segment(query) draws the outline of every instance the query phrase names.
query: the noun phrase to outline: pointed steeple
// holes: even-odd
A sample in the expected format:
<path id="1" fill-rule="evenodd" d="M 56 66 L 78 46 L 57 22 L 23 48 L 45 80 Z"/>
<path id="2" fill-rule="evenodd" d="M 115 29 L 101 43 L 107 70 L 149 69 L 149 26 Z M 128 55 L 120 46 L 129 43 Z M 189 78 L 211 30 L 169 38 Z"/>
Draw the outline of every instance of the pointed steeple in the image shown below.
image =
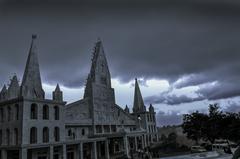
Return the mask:
<path id="1" fill-rule="evenodd" d="M 44 99 L 45 93 L 43 89 L 42 88 L 41 78 L 40 74 L 38 58 L 37 53 L 36 41 L 37 37 L 36 35 L 32 35 L 32 40 L 30 49 L 26 65 L 23 77 L 21 88 L 21 96 L 28 98 Z"/>
<path id="2" fill-rule="evenodd" d="M 98 84 L 100 84 L 104 85 L 108 87 L 111 87 L 111 79 L 110 74 L 106 57 L 104 51 L 102 43 L 100 39 L 99 38 L 94 48 L 94 51 L 92 60 L 92 64 L 90 72 L 90 77 L 92 81 Z"/>
<path id="3" fill-rule="evenodd" d="M 63 94 L 61 90 L 60 89 L 59 85 L 58 83 L 54 92 L 53 90 L 52 97 L 53 95 L 53 100 L 58 101 L 63 101 Z"/>
<path id="4" fill-rule="evenodd" d="M 11 82 L 8 89 L 8 97 L 9 99 L 16 98 L 18 97 L 20 92 L 20 88 L 17 77 L 15 74 L 11 80 Z"/>
<path id="5" fill-rule="evenodd" d="M 4 85 L 0 93 L 0 97 L 1 101 L 3 101 L 7 99 L 7 88 L 5 84 Z"/>
<path id="6" fill-rule="evenodd" d="M 85 91 L 84 96 L 84 98 L 91 96 L 91 92 L 92 86 L 93 83 L 107 88 L 111 88 L 111 79 L 110 72 L 108 66 L 107 60 L 105 55 L 102 43 L 100 39 L 99 38 L 95 45 L 93 54 L 91 67 L 90 72 L 87 79 Z"/>
<path id="7" fill-rule="evenodd" d="M 141 93 L 137 79 L 136 77 L 135 82 L 135 90 L 134 97 L 133 112 L 136 113 L 140 112 L 144 112 L 146 111 L 146 107 L 145 107 L 143 99 Z"/>
<path id="8" fill-rule="evenodd" d="M 126 104 L 124 111 L 128 113 L 130 113 L 128 106 Z"/>
<path id="9" fill-rule="evenodd" d="M 55 89 L 55 92 L 60 92 L 61 91 L 58 83 Z"/>

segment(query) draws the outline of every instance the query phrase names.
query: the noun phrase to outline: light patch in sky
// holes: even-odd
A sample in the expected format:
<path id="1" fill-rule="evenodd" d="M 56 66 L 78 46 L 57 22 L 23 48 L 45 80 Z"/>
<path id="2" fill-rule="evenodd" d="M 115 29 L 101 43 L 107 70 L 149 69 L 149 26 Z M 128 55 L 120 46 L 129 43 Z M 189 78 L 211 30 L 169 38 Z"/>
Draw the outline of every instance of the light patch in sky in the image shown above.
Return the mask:
<path id="1" fill-rule="evenodd" d="M 117 79 L 113 79 L 111 80 L 112 84 L 112 88 L 114 88 L 115 92 L 116 99 L 116 103 L 123 108 L 124 108 L 126 104 L 132 108 L 134 96 L 134 88 L 135 80 L 131 80 L 130 82 L 126 83 L 122 83 Z M 169 82 L 165 80 L 164 80 L 151 79 L 146 81 L 146 85 L 140 85 L 141 92 L 143 97 L 154 95 L 160 92 L 165 91 L 169 89 Z M 64 98 L 64 100 L 68 102 L 69 103 L 79 100 L 83 98 L 84 89 L 86 89 L 84 87 L 76 88 L 70 88 L 60 85 L 60 89 L 62 90 Z M 46 83 L 43 83 L 43 90 L 44 88 L 46 94 L 46 98 L 51 99 L 52 99 L 52 93 L 55 89 L 57 87 Z"/>

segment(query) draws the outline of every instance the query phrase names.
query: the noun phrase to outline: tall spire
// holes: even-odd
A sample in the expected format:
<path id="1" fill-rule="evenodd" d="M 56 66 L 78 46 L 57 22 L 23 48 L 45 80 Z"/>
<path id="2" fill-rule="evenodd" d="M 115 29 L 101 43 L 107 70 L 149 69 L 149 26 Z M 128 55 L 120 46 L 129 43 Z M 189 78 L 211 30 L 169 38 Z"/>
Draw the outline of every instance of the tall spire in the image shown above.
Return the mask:
<path id="1" fill-rule="evenodd" d="M 21 88 L 21 94 L 23 97 L 30 98 L 44 99 L 45 94 L 42 88 L 41 78 L 40 73 L 38 60 L 36 42 L 37 37 L 36 35 L 32 35 L 32 40 L 30 49 L 26 65 L 22 83 Z"/>
<path id="2" fill-rule="evenodd" d="M 90 72 L 90 76 L 92 80 L 93 81 L 98 84 L 102 84 L 107 86 L 110 87 L 111 87 L 111 79 L 110 74 L 106 57 L 104 51 L 102 43 L 100 39 L 99 38 L 94 48 L 94 51 L 92 60 L 92 64 Z"/>
<path id="3" fill-rule="evenodd" d="M 141 93 L 137 79 L 136 77 L 135 82 L 135 90 L 134 97 L 133 112 L 135 113 L 139 112 L 143 112 L 146 111 L 146 107 L 145 107 L 143 99 Z"/>
<path id="4" fill-rule="evenodd" d="M 8 89 L 8 98 L 10 99 L 18 97 L 19 95 L 20 88 L 17 77 L 15 74 L 11 80 L 11 82 Z"/>
<path id="5" fill-rule="evenodd" d="M 100 85 L 104 87 L 111 88 L 111 79 L 110 72 L 108 66 L 107 60 L 105 55 L 102 43 L 100 39 L 99 38 L 95 45 L 92 59 L 92 63 L 91 67 L 90 72 L 87 79 L 85 91 L 84 96 L 85 97 L 91 96 L 90 95 L 91 84 L 94 83 L 98 85 Z"/>

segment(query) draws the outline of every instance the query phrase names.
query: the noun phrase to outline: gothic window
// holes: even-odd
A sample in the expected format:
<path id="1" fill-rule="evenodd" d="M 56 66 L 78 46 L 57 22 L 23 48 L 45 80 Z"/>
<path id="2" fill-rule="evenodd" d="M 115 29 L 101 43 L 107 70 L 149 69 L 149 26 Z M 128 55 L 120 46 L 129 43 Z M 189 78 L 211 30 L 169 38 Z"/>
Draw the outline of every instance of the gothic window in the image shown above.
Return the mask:
<path id="1" fill-rule="evenodd" d="M 100 125 L 96 125 L 96 133 L 102 133 L 102 126 Z"/>
<path id="2" fill-rule="evenodd" d="M 36 127 L 32 127 L 30 130 L 30 142 L 31 144 L 36 143 L 37 143 L 37 128 Z"/>
<path id="3" fill-rule="evenodd" d="M 4 109 L 2 107 L 0 110 L 1 122 L 5 121 L 4 120 Z"/>
<path id="4" fill-rule="evenodd" d="M 71 136 L 72 134 L 72 132 L 70 128 L 68 131 L 68 136 Z"/>
<path id="5" fill-rule="evenodd" d="M 6 131 L 6 135 L 7 145 L 10 145 L 10 130 L 8 128 Z"/>
<path id="6" fill-rule="evenodd" d="M 45 143 L 49 142 L 49 128 L 48 127 L 44 127 L 43 130 L 43 143 Z"/>
<path id="7" fill-rule="evenodd" d="M 2 145 L 2 130 L 0 130 L 0 145 Z"/>
<path id="8" fill-rule="evenodd" d="M 14 130 L 14 141 L 15 145 L 18 145 L 18 129 L 16 127 Z"/>
<path id="9" fill-rule="evenodd" d="M 82 129 L 82 136 L 86 135 L 85 134 L 85 129 Z"/>
<path id="10" fill-rule="evenodd" d="M 101 66 L 101 71 L 104 72 L 104 63 L 102 63 Z"/>
<path id="11" fill-rule="evenodd" d="M 31 113 L 30 116 L 31 114 L 31 119 L 37 119 L 38 113 L 37 106 L 38 105 L 34 103 L 32 104 L 31 105 Z"/>
<path id="12" fill-rule="evenodd" d="M 111 128 L 112 132 L 116 132 L 116 125 L 111 125 Z"/>
<path id="13" fill-rule="evenodd" d="M 55 120 L 59 120 L 59 108 L 60 107 L 56 106 L 54 108 L 54 118 Z"/>
<path id="14" fill-rule="evenodd" d="M 19 120 L 19 105 L 17 104 L 15 104 L 15 120 Z"/>
<path id="15" fill-rule="evenodd" d="M 101 82 L 102 84 L 107 85 L 107 81 L 106 77 L 101 77 Z"/>
<path id="16" fill-rule="evenodd" d="M 43 108 L 43 118 L 44 120 L 48 120 L 49 118 L 49 106 L 48 105 L 44 105 Z"/>
<path id="17" fill-rule="evenodd" d="M 110 129 L 109 125 L 104 125 L 104 132 L 106 133 L 110 133 Z"/>
<path id="18" fill-rule="evenodd" d="M 8 119 L 6 120 L 10 121 L 11 119 L 11 107 L 9 105 L 7 111 L 8 109 Z"/>
<path id="19" fill-rule="evenodd" d="M 60 134 L 59 127 L 55 127 L 54 130 L 54 137 L 55 141 L 60 141 Z"/>

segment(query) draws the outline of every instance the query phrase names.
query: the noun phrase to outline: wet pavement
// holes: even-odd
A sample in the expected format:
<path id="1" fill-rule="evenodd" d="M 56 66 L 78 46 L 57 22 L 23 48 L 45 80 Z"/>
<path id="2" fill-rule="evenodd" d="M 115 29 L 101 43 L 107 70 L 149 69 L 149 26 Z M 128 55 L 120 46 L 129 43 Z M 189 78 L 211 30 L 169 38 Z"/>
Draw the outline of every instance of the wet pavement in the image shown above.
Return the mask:
<path id="1" fill-rule="evenodd" d="M 206 152 L 204 153 L 194 154 L 179 156 L 169 157 L 159 158 L 162 159 L 231 159 L 232 157 L 232 155 L 228 154 L 223 154 L 216 152 Z"/>

